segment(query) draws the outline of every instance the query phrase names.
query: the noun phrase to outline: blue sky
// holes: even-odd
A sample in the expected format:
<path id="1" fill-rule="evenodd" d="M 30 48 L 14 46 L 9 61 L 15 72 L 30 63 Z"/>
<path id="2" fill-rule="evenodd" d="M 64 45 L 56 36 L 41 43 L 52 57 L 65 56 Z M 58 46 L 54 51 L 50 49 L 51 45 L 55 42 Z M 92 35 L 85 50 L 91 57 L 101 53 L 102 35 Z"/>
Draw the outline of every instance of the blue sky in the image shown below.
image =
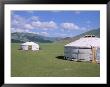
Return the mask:
<path id="1" fill-rule="evenodd" d="M 11 32 L 22 32 L 35 33 L 37 34 L 46 36 L 51 37 L 71 37 L 87 31 L 94 29 L 96 29 L 100 27 L 100 11 L 73 11 L 75 10 L 71 11 L 62 11 L 58 10 L 58 11 L 53 10 L 49 11 L 35 11 L 29 10 L 26 10 L 22 11 L 11 11 Z"/>

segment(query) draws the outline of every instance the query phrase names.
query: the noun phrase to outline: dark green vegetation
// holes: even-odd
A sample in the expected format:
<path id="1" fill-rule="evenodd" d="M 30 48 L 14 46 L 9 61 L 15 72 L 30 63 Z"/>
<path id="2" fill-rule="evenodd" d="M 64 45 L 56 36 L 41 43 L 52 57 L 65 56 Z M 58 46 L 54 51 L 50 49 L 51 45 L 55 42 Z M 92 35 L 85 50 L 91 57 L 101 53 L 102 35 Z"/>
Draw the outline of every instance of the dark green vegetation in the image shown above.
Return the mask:
<path id="1" fill-rule="evenodd" d="M 87 62 L 77 62 L 65 60 L 63 59 L 64 51 L 64 44 L 67 44 L 65 43 L 55 42 L 53 43 L 39 43 L 41 50 L 33 52 L 34 51 L 27 51 L 19 50 L 19 43 L 12 43 L 11 46 L 11 76 L 16 77 L 96 77 L 100 76 L 100 65 L 98 64 L 94 64 Z"/>
<path id="2" fill-rule="evenodd" d="M 50 37 L 42 36 L 37 34 L 29 33 L 20 33 L 16 32 L 11 34 L 11 42 L 14 43 L 20 43 L 28 41 L 38 42 L 43 43 L 51 43 L 55 41 L 62 42 L 69 42 L 74 41 L 82 37 L 87 34 L 91 34 L 96 36 L 99 37 L 100 37 L 100 29 L 96 29 L 89 31 L 81 34 L 74 37 L 68 37 L 64 38 L 58 37 Z"/>
<path id="3" fill-rule="evenodd" d="M 29 41 L 37 42 L 46 43 L 52 43 L 52 42 L 60 39 L 61 38 L 53 37 L 47 37 L 36 34 L 31 33 L 27 33 L 15 32 L 16 33 L 11 33 L 11 42 L 14 43 L 21 43 Z"/>

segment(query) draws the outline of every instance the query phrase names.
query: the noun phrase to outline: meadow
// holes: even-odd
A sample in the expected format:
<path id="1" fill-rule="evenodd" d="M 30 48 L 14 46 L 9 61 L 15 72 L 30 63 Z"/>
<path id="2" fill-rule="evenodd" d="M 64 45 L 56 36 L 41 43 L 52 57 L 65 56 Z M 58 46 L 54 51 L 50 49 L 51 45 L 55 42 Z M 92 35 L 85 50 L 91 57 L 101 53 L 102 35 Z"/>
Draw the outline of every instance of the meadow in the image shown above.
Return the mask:
<path id="1" fill-rule="evenodd" d="M 41 49 L 38 51 L 27 51 L 19 50 L 20 46 L 20 44 L 18 43 L 12 43 L 11 46 L 11 76 L 14 77 L 99 77 L 100 75 L 100 64 L 93 64 L 89 62 L 77 62 L 66 60 L 64 60 L 62 56 L 64 55 L 64 44 L 66 43 L 61 43 L 55 42 L 57 43 L 39 43 Z"/>

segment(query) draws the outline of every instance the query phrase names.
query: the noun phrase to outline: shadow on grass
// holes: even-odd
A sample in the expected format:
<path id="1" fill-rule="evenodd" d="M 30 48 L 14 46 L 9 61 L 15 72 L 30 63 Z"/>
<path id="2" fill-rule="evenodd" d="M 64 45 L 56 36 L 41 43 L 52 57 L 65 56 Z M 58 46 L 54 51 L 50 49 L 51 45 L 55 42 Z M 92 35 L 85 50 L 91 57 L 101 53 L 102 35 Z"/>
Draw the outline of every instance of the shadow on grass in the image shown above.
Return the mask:
<path id="1" fill-rule="evenodd" d="M 58 56 L 55 58 L 65 60 L 67 60 L 63 57 L 65 56 Z"/>
<path id="2" fill-rule="evenodd" d="M 74 59 L 65 59 L 64 56 L 58 56 L 55 58 L 65 60 L 78 62 L 83 62 L 80 60 L 75 61 Z"/>
<path id="3" fill-rule="evenodd" d="M 18 50 L 23 50 L 20 48 L 18 48 Z"/>

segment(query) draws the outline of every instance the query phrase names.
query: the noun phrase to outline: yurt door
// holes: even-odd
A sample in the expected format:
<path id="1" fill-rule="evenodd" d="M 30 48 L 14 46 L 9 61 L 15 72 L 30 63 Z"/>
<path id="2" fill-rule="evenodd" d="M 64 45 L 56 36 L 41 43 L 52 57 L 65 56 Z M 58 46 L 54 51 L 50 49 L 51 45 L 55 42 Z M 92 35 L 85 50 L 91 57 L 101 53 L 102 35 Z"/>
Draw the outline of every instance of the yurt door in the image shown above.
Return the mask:
<path id="1" fill-rule="evenodd" d="M 32 45 L 29 45 L 28 48 L 28 50 L 32 50 Z"/>

